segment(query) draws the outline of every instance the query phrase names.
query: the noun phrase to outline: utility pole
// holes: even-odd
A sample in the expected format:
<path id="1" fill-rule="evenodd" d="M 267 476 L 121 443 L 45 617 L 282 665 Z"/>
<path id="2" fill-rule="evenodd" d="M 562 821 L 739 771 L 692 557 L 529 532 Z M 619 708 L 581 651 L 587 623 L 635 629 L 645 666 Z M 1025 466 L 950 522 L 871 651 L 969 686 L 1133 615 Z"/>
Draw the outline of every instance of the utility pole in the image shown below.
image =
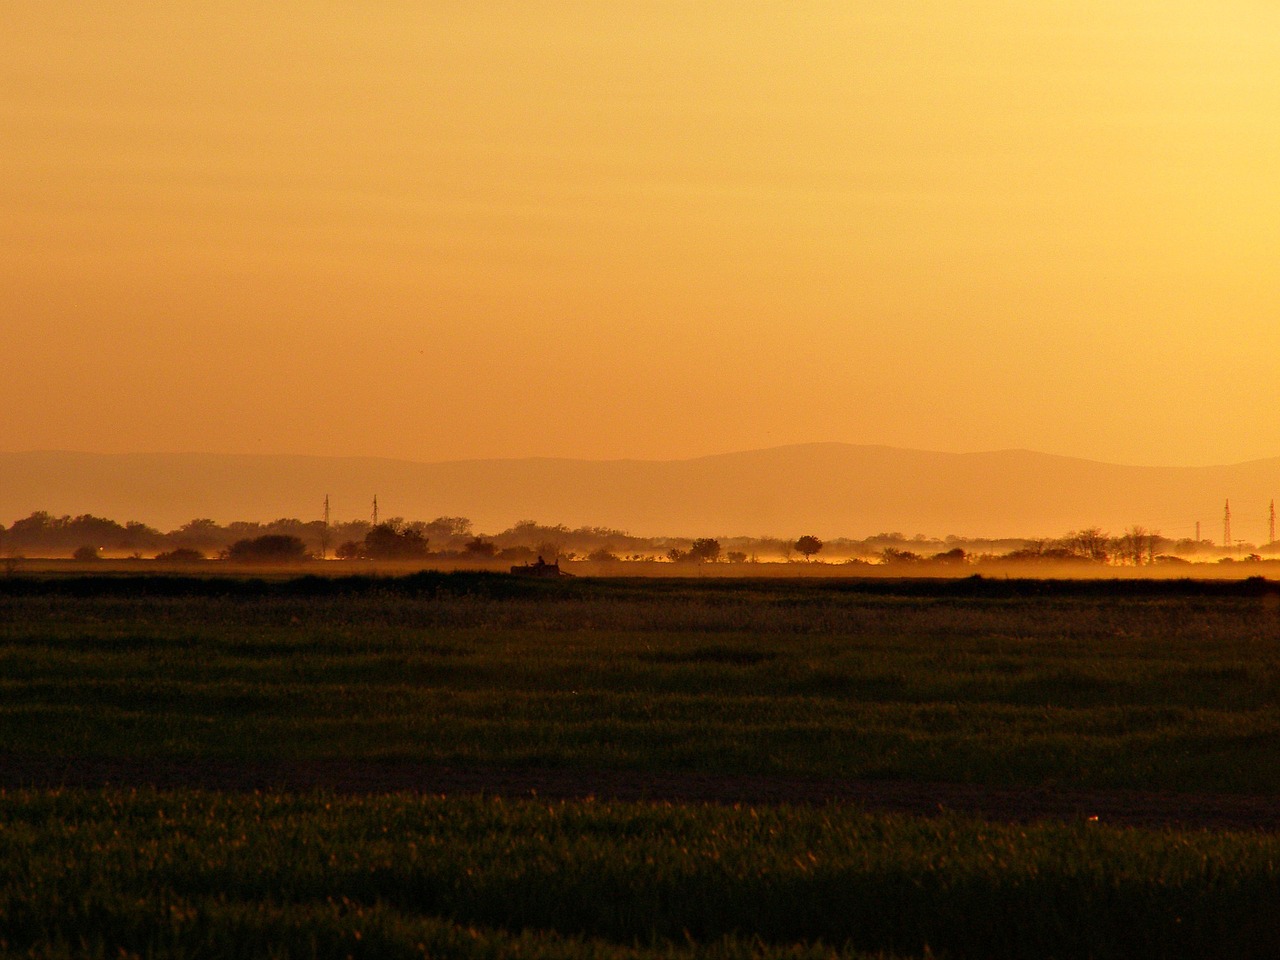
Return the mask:
<path id="1" fill-rule="evenodd" d="M 1274 498 L 1270 502 L 1269 525 L 1269 543 L 1273 544 L 1276 540 L 1276 511 Z"/>
<path id="2" fill-rule="evenodd" d="M 378 506 L 376 493 L 373 498 L 372 509 L 372 525 L 377 528 L 378 525 Z"/>
<path id="3" fill-rule="evenodd" d="M 1232 546 L 1231 529 L 1231 514 L 1228 498 L 1225 502 L 1224 513 L 1224 533 L 1223 535 L 1224 549 L 1230 552 Z"/>
<path id="4" fill-rule="evenodd" d="M 324 500 L 324 507 L 323 526 L 321 540 L 321 559 L 327 559 L 327 554 L 330 536 L 330 504 L 329 495 L 326 494 Z"/>
<path id="5" fill-rule="evenodd" d="M 1198 519 L 1195 524 L 1195 539 L 1198 544 L 1201 539 L 1201 523 Z"/>

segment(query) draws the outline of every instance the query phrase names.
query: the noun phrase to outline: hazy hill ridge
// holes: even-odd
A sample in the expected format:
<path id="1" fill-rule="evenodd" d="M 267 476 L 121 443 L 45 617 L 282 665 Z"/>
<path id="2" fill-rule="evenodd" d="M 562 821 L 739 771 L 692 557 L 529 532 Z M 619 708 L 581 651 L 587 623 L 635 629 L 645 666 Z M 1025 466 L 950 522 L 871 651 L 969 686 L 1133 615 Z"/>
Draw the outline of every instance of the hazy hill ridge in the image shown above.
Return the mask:
<path id="1" fill-rule="evenodd" d="M 789 446 L 671 461 L 618 460 L 600 461 L 546 458 L 473 460 L 427 463 L 389 459 L 274 455 L 170 454 L 0 453 L 0 522 L 9 523 L 38 509 L 60 515 L 89 513 L 171 529 L 193 518 L 267 520 L 283 517 L 318 519 L 327 493 L 336 519 L 367 518 L 376 493 L 382 516 L 427 519 L 442 515 L 468 516 L 480 530 L 498 531 L 519 520 L 616 527 L 638 535 L 799 535 L 863 537 L 886 531 L 977 536 L 1051 536 L 1094 523 L 1114 532 L 1136 522 L 1173 536 L 1192 536 L 1198 519 L 1205 538 L 1221 540 L 1223 499 L 1231 498 L 1234 538 L 1266 543 L 1268 502 L 1280 493 L 1280 458 L 1213 467 L 1150 467 L 1118 465 L 1020 450 L 959 454 L 831 443 Z"/>

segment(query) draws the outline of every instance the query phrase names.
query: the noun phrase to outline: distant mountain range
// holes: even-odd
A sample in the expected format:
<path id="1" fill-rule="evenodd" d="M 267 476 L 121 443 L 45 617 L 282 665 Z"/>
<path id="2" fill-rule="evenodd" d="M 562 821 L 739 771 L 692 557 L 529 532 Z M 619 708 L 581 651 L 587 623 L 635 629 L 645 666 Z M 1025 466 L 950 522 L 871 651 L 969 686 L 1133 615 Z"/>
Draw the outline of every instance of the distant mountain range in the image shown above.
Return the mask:
<path id="1" fill-rule="evenodd" d="M 470 517 L 481 532 L 497 532 L 520 520 L 612 527 L 647 536 L 800 535 L 865 537 L 879 532 L 986 537 L 1055 535 L 1093 524 L 1115 533 L 1136 522 L 1172 537 L 1192 536 L 1198 519 L 1205 539 L 1222 540 L 1223 500 L 1231 499 L 1234 538 L 1265 543 L 1269 502 L 1280 493 L 1280 457 L 1226 466 L 1190 468 L 1125 466 L 1018 450 L 962 454 L 826 443 L 791 446 L 673 461 L 549 459 L 496 459 L 426 463 L 389 459 L 270 455 L 169 454 L 0 453 L 0 521 L 6 525 L 37 510 L 74 515 L 89 513 L 121 521 L 138 520 L 168 531 L 196 517 L 229 520 L 316 519 L 328 494 L 335 519 L 368 518 L 376 494 L 383 518 L 431 519 L 443 515 Z"/>

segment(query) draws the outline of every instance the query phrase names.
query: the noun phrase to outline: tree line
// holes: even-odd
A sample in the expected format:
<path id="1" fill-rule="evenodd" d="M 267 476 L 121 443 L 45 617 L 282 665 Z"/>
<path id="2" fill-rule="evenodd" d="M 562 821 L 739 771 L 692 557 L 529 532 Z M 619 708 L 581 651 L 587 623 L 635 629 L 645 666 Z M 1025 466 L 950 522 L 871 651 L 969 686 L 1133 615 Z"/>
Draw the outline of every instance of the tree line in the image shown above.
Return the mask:
<path id="1" fill-rule="evenodd" d="M 956 565 L 989 562 L 1121 564 L 1138 566 L 1219 557 L 1226 551 L 1208 540 L 1170 539 L 1137 524 L 1114 536 L 1097 527 L 1081 528 L 1057 538 L 933 538 L 886 532 L 862 539 L 838 538 L 824 541 L 809 533 L 793 539 L 773 537 L 639 537 L 608 527 L 549 525 L 527 519 L 493 535 L 479 534 L 466 517 L 442 516 L 426 522 L 395 517 L 377 525 L 362 520 L 331 523 L 285 518 L 264 523 L 239 521 L 221 524 L 206 518 L 193 520 L 167 533 L 134 520 L 123 524 L 94 515 L 58 516 L 39 511 L 0 529 L 0 554 L 10 557 L 135 557 L 178 561 L 220 558 L 249 561 L 270 559 L 288 561 L 320 556 L 345 560 L 452 560 L 512 563 L 529 562 L 541 555 L 545 560 L 640 561 L 687 563 L 745 563 L 764 560 L 773 561 Z M 1226 558 L 1258 559 L 1277 552 L 1277 543 L 1261 546 L 1245 545 Z"/>

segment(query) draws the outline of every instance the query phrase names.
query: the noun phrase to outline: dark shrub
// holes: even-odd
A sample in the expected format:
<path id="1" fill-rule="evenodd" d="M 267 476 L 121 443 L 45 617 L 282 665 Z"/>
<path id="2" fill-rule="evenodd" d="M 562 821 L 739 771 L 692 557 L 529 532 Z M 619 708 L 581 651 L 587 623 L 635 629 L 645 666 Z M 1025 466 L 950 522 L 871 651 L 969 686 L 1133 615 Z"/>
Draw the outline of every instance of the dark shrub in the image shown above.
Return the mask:
<path id="1" fill-rule="evenodd" d="M 305 560 L 309 557 L 304 542 L 296 536 L 272 534 L 236 541 L 227 552 L 228 559 L 235 561 L 261 563 L 285 563 Z"/>
<path id="2" fill-rule="evenodd" d="M 204 554 L 201 551 L 184 547 L 157 554 L 155 560 L 163 562 L 172 562 L 185 563 L 202 561 L 206 559 Z"/>
<path id="3" fill-rule="evenodd" d="M 363 554 L 363 547 L 362 543 L 352 540 L 348 540 L 340 544 L 336 549 L 335 553 L 337 558 L 345 560 L 358 559 L 362 558 Z"/>

